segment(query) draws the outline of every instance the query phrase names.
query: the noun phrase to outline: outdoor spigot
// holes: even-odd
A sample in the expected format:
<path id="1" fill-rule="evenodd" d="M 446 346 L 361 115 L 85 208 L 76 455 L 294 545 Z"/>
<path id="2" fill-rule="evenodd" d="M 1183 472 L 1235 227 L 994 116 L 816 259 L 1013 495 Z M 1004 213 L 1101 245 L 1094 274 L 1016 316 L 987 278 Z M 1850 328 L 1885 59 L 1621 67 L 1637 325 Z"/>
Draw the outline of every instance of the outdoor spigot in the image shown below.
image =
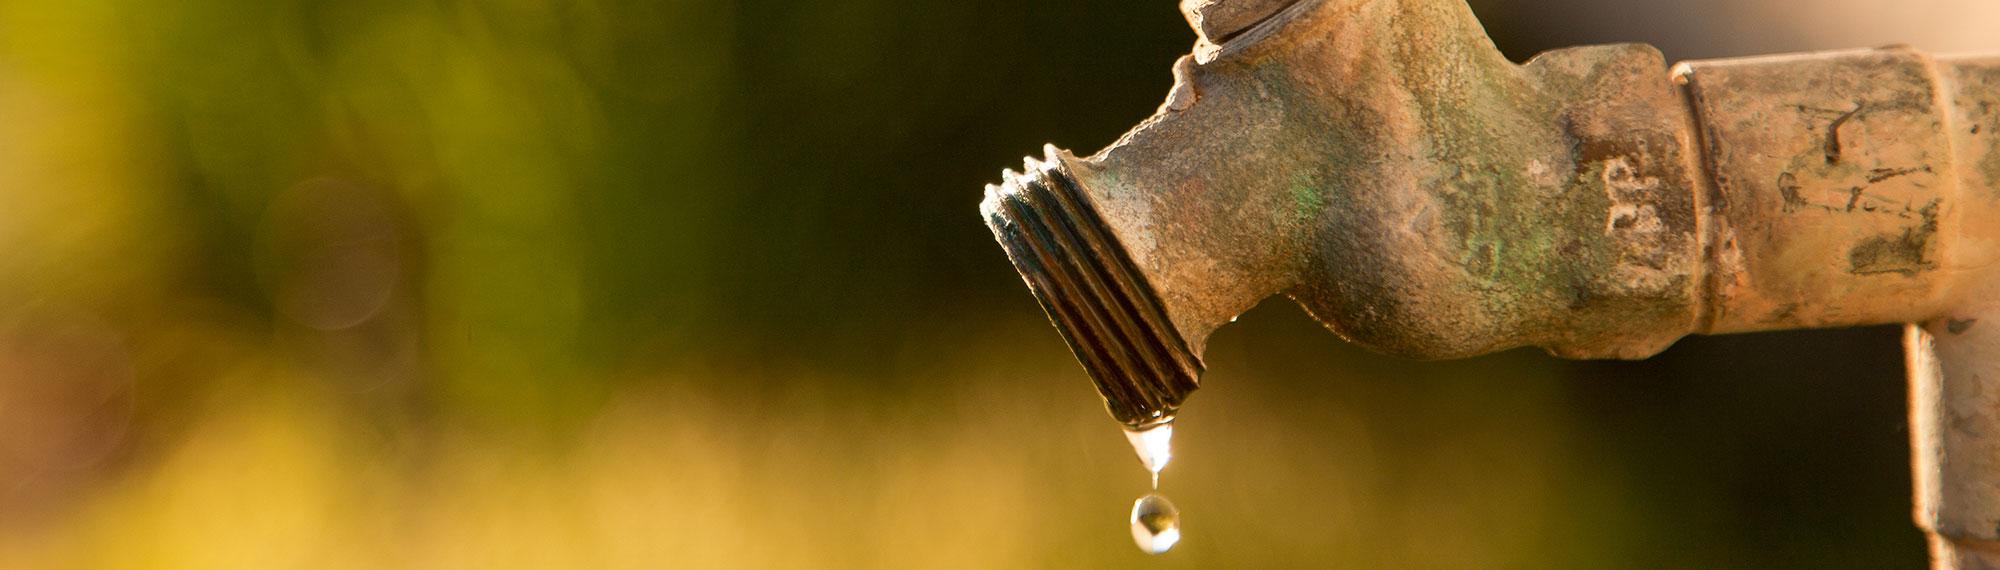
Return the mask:
<path id="1" fill-rule="evenodd" d="M 1083 159 L 1054 148 L 988 190 L 981 211 L 1013 262 L 1104 395 L 1110 414 L 1132 428 L 1169 421 L 1199 380 L 1204 343 L 1212 331 L 1269 296 L 1287 294 L 1341 337 L 1377 351 L 1414 358 L 1457 358 L 1534 345 L 1566 358 L 1646 358 L 1686 335 L 1908 323 L 1917 523 L 1930 534 L 1938 568 L 2000 567 L 2000 132 L 2000 56 L 1932 56 L 1906 47 L 1668 64 L 1656 49 L 1634 44 L 1558 49 L 1517 65 L 1498 52 L 1463 0 L 1183 0 L 1182 8 L 1200 39 L 1174 66 L 1175 85 L 1158 112 L 1105 150 Z"/>

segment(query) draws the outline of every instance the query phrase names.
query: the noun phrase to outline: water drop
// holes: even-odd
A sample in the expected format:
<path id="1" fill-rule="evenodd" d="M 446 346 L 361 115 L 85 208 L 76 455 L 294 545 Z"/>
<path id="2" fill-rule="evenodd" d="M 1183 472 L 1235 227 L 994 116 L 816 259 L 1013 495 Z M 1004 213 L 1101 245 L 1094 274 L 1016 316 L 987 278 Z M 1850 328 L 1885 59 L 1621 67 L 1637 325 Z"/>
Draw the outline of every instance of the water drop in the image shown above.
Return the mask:
<path id="1" fill-rule="evenodd" d="M 1173 427 L 1171 423 L 1161 423 L 1144 429 L 1129 429 L 1124 432 L 1143 465 L 1151 474 L 1153 491 L 1135 502 L 1131 515 L 1131 530 L 1135 543 L 1144 551 L 1151 554 L 1161 554 L 1171 549 L 1180 539 L 1179 512 L 1171 502 L 1158 493 L 1161 472 L 1172 459 L 1171 442 Z"/>
<path id="2" fill-rule="evenodd" d="M 1145 468 L 1154 475 L 1156 488 L 1158 474 L 1164 469 L 1171 459 L 1171 439 L 1173 431 L 1171 423 L 1164 423 L 1155 426 L 1139 430 L 1126 429 L 1125 434 Z"/>
<path id="3" fill-rule="evenodd" d="M 1180 539 L 1180 523 L 1178 509 L 1165 497 L 1158 494 L 1149 494 L 1135 501 L 1131 515 L 1131 532 L 1136 545 L 1145 552 L 1156 555 L 1169 551 Z"/>

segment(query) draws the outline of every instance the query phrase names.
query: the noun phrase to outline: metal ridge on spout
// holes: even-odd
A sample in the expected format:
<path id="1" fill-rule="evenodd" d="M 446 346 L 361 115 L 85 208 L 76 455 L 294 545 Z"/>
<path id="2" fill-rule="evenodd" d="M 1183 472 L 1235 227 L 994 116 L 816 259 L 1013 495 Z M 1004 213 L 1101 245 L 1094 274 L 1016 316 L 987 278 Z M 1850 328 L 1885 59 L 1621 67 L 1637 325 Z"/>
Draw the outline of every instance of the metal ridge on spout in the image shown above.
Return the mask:
<path id="1" fill-rule="evenodd" d="M 1111 234 L 1064 165 L 1060 151 L 1050 145 L 1046 161 L 1027 159 L 1022 173 L 1005 172 L 1003 184 L 988 186 L 981 210 L 993 232 L 1052 321 L 1095 382 L 1114 418 L 1136 429 L 1170 421 L 1183 401 L 1197 386 L 1204 365 L 1172 326 L 1155 292 Z"/>

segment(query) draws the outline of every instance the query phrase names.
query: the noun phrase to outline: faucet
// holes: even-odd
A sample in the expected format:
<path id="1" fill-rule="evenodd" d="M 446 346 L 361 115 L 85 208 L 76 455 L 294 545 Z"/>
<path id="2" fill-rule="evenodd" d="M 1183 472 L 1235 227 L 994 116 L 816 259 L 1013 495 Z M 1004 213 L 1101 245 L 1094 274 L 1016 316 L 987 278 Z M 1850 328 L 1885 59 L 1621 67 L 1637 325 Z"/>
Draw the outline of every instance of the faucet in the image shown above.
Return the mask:
<path id="1" fill-rule="evenodd" d="M 1638 43 L 1559 49 L 1515 65 L 1498 51 L 1463 0 L 1183 0 L 1179 7 L 1199 36 L 1192 53 L 1174 63 L 1174 86 L 1156 113 L 1099 153 L 1081 158 L 1052 146 L 987 190 L 980 211 L 1012 262 L 1103 395 L 1109 414 L 1132 430 L 1168 423 L 1199 382 L 1208 335 L 1265 298 L 1286 294 L 1340 337 L 1378 352 L 1421 359 L 1460 358 L 1529 345 L 1572 359 L 1644 359 L 1685 335 L 1905 323 L 1916 522 L 1927 534 L 1935 568 L 2000 568 L 2000 128 L 2000 56 L 1934 56 L 1905 46 L 1667 64 L 1659 50 Z"/>

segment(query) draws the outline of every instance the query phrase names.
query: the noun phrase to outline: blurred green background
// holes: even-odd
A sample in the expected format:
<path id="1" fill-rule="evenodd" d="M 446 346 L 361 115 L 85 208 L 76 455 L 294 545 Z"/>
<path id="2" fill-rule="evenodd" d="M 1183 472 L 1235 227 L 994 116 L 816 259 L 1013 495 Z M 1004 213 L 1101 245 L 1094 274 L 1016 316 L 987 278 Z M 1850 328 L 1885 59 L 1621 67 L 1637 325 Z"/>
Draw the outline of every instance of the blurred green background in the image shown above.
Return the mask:
<path id="1" fill-rule="evenodd" d="M 1922 568 L 1923 542 L 1911 524 L 1898 331 L 1889 328 L 1689 339 L 1650 362 L 1579 364 L 1524 350 L 1461 362 L 1418 364 L 1349 348 L 1282 300 L 1267 303 L 1212 339 L 1205 386 L 1186 409 L 1164 489 L 1185 511 L 1186 540 L 1158 559 L 1132 548 L 1124 516 L 1148 481 L 1077 367 L 975 215 L 980 187 L 1047 141 L 1082 152 L 1103 146 L 1153 111 L 1168 90 L 1170 64 L 1194 39 L 1168 1 L 280 1 L 0 1 L 0 567 L 295 568 L 805 567 Z M 1474 5 L 1511 57 L 1575 43 L 1648 40 L 1676 59 L 1907 42 L 1937 50 L 2000 49 L 1984 26 L 2000 16 L 1983 0 L 1687 2 L 1483 0 Z"/>

